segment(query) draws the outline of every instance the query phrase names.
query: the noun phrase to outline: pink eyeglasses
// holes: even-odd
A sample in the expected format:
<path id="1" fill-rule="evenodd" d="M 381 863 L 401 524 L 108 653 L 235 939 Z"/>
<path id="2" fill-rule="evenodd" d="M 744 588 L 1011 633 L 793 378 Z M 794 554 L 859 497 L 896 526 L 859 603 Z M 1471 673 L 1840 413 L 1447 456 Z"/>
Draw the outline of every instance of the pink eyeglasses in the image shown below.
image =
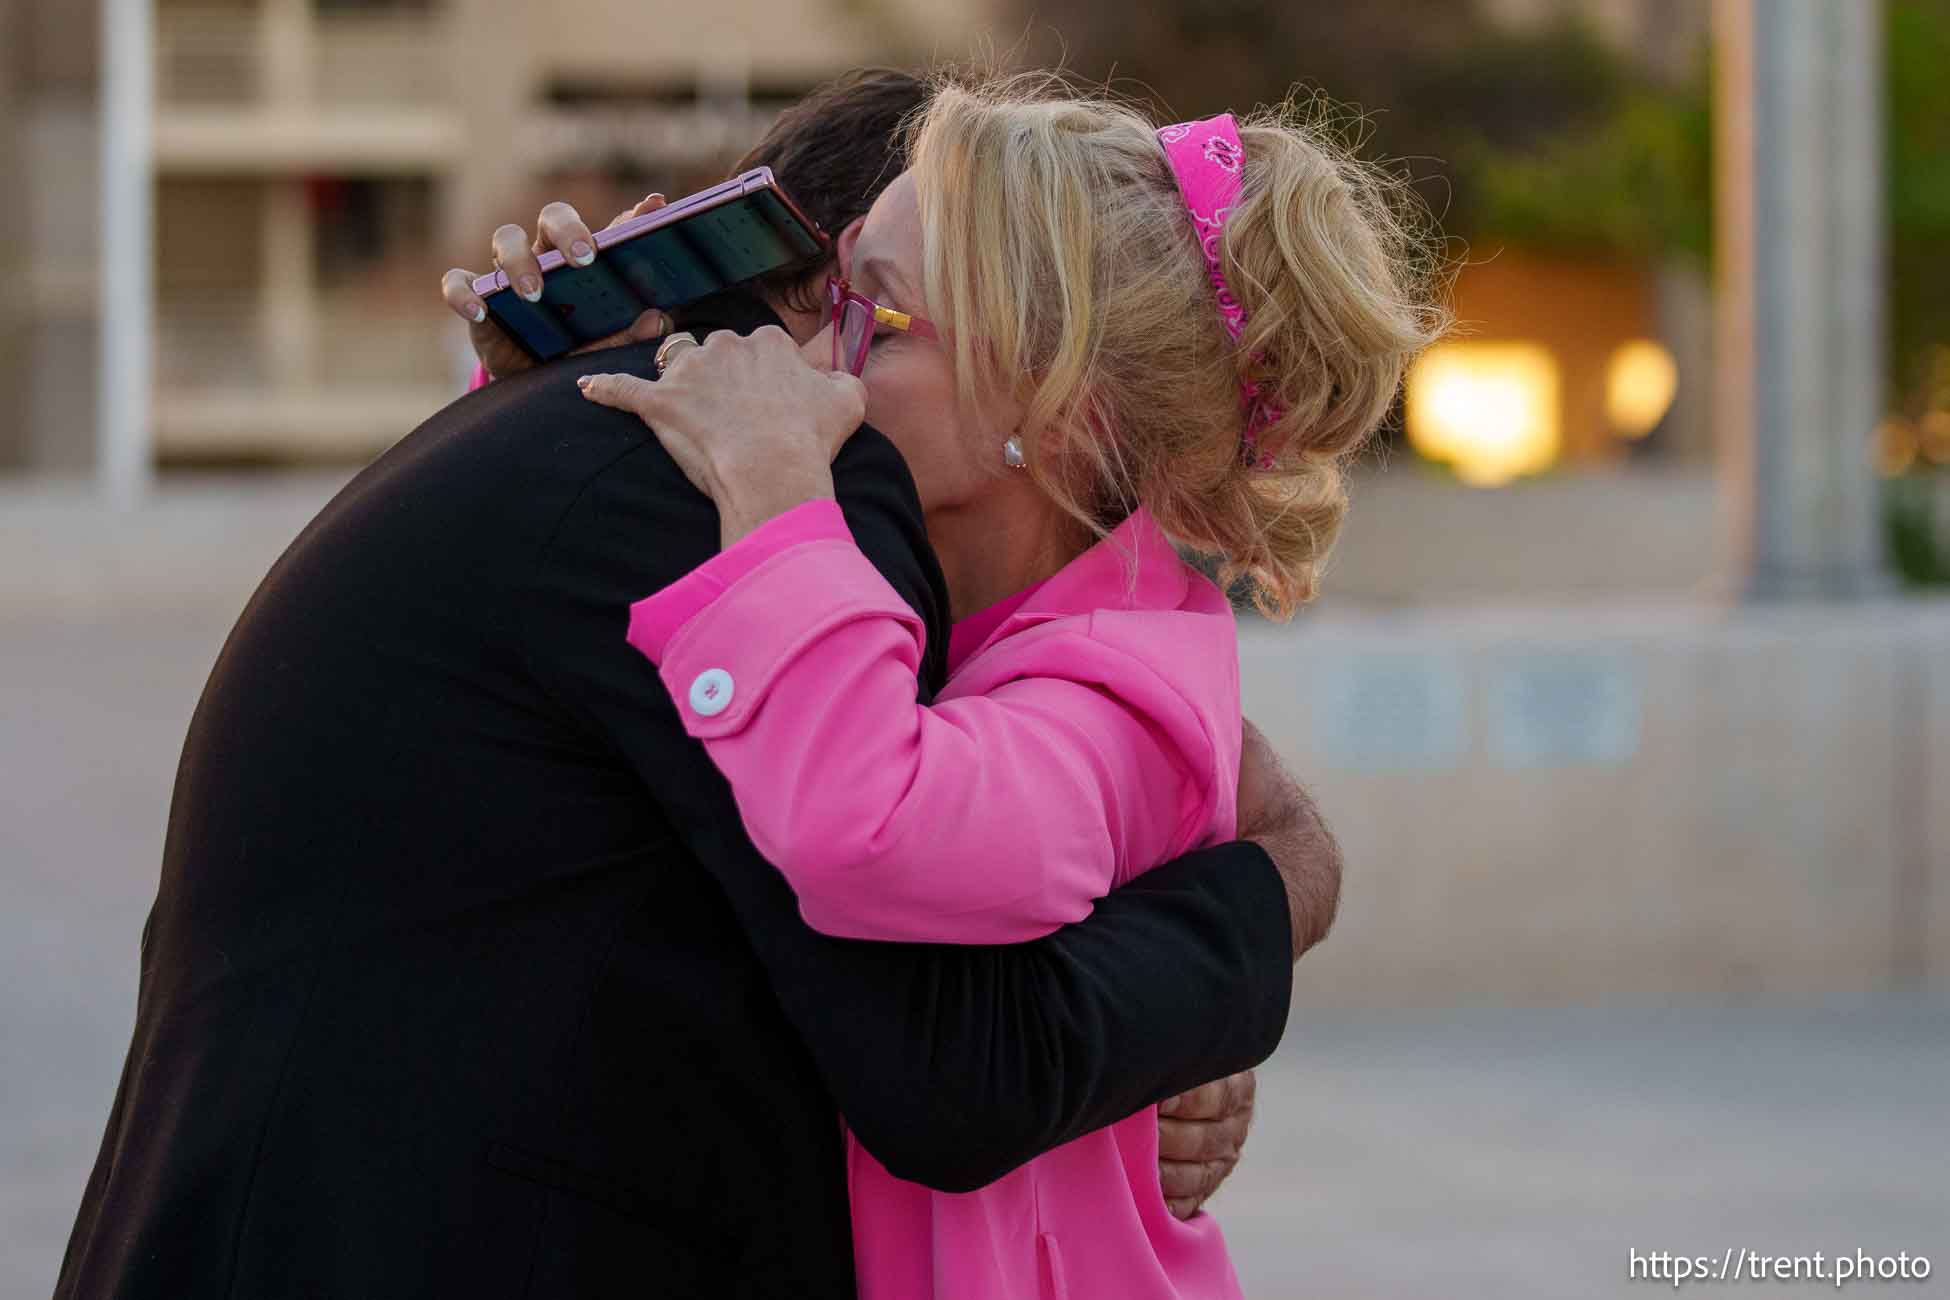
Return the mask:
<path id="1" fill-rule="evenodd" d="M 852 290 L 847 280 L 834 276 L 827 281 L 833 331 L 833 368 L 859 377 L 863 372 L 876 325 L 882 325 L 931 340 L 939 340 L 938 330 L 928 320 L 886 307 Z"/>

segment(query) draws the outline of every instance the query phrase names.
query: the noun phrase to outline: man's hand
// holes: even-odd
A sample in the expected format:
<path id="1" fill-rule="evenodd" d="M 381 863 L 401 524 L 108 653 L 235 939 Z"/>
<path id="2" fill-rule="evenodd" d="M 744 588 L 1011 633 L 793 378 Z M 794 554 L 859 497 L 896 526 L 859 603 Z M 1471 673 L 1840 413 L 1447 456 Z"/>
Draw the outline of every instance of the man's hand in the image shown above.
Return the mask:
<path id="1" fill-rule="evenodd" d="M 1166 1101 L 1159 1107 L 1160 1182 L 1171 1214 L 1182 1220 L 1193 1216 L 1236 1166 L 1253 1113 L 1256 1084 L 1254 1073 L 1247 1071 L 1205 1085 Z"/>
<path id="2" fill-rule="evenodd" d="M 1339 847 L 1307 793 L 1292 778 L 1262 732 L 1248 720 L 1244 722 L 1238 801 L 1238 836 L 1258 843 L 1273 861 L 1286 888 L 1295 960 L 1326 936 L 1338 907 L 1342 864 Z"/>

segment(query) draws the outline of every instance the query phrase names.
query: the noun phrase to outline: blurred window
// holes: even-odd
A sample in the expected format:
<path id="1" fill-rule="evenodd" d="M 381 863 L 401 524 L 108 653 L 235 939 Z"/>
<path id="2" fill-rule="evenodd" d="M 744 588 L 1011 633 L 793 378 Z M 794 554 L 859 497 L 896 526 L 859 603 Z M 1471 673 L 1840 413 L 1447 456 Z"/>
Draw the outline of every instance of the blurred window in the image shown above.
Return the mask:
<path id="1" fill-rule="evenodd" d="M 168 252 L 157 258 L 157 296 L 166 303 L 198 298 L 232 298 L 249 295 L 262 278 L 263 182 L 253 178 L 165 177 L 157 185 L 157 247 Z"/>
<path id="2" fill-rule="evenodd" d="M 307 181 L 307 199 L 315 218 L 315 276 L 321 289 L 332 289 L 359 281 L 381 266 L 418 258 L 428 250 L 433 223 L 433 190 L 427 178 L 353 178 L 321 175 Z"/>

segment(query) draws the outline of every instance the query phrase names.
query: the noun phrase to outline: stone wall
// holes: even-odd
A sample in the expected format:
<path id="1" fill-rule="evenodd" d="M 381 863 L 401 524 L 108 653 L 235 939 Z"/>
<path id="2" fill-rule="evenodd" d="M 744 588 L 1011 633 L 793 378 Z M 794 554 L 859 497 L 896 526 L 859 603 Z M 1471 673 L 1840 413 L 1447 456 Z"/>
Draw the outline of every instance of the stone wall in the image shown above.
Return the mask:
<path id="1" fill-rule="evenodd" d="M 1314 791 L 1345 848 L 1348 866 L 1341 920 L 1327 945 L 1300 966 L 1301 1006 L 1631 1000 L 1705 996 L 1796 1001 L 1923 985 L 1950 991 L 1950 602 L 1720 610 L 1613 603 L 1583 608 L 1519 608 L 1324 618 L 1301 628 L 1246 627 L 1242 638 L 1245 707 Z"/>

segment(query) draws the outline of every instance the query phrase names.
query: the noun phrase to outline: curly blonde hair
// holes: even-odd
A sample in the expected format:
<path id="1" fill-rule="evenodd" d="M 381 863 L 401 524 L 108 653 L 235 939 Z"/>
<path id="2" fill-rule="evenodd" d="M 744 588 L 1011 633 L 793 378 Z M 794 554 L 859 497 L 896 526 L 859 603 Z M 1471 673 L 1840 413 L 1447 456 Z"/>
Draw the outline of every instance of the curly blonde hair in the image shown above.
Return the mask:
<path id="1" fill-rule="evenodd" d="M 1224 277 L 1249 318 L 1237 343 L 1225 332 L 1197 238 L 1150 117 L 1108 93 L 1080 91 L 1055 73 L 978 77 L 941 73 L 928 103 L 907 125 L 906 143 L 922 215 L 928 309 L 948 330 L 962 400 L 996 390 L 1014 395 L 1026 413 L 1019 436 L 1034 481 L 1071 517 L 1100 537 L 1141 504 L 1179 541 L 1218 560 L 1221 583 L 1250 579 L 1261 611 L 1283 619 L 1310 598 L 1348 506 L 1343 466 L 1387 416 L 1408 363 L 1447 327 L 1437 292 L 1442 265 L 1427 214 L 1401 180 L 1353 155 L 1323 100 L 1261 109 L 1238 121 L 1244 152 L 1240 192 L 1220 245 Z M 1242 458 L 1242 382 L 1251 378 L 1286 414 L 1258 434 L 1274 463 L 1262 469 Z"/>

